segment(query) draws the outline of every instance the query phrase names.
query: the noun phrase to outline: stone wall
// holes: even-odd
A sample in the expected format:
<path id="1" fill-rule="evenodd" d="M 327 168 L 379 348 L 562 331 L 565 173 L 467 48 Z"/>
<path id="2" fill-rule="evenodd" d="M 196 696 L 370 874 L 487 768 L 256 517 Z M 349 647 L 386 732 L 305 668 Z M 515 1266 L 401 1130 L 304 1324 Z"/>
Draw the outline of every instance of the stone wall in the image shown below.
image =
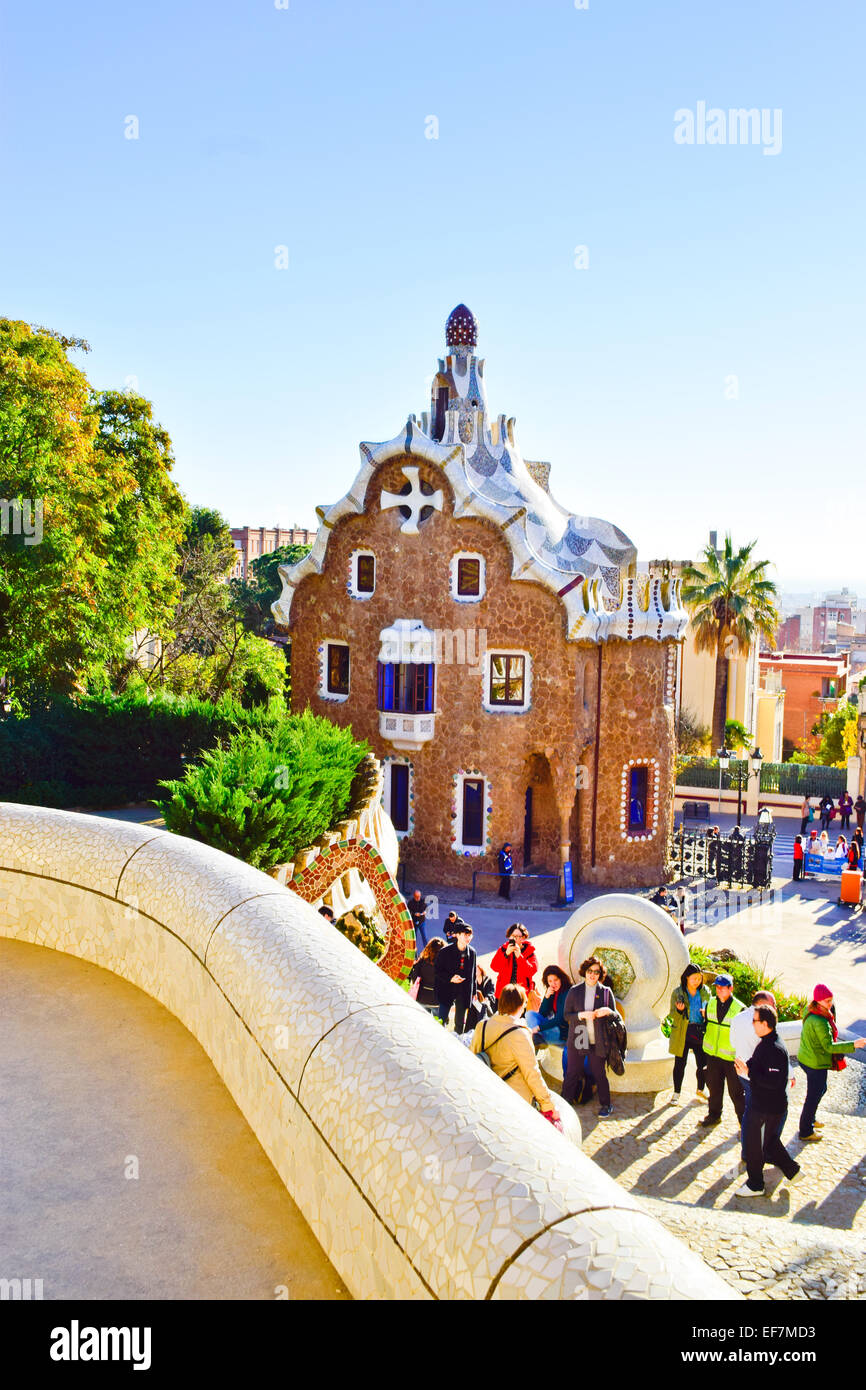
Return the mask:
<path id="1" fill-rule="evenodd" d="M 154 829 L 66 812 L 0 804 L 0 934 L 71 953 L 120 975 L 159 1000 L 198 1038 L 351 1294 L 360 1298 L 534 1299 L 551 1298 L 729 1299 L 735 1296 L 688 1247 L 669 1235 L 632 1198 L 498 1079 L 300 898 L 260 872 L 198 843 Z"/>

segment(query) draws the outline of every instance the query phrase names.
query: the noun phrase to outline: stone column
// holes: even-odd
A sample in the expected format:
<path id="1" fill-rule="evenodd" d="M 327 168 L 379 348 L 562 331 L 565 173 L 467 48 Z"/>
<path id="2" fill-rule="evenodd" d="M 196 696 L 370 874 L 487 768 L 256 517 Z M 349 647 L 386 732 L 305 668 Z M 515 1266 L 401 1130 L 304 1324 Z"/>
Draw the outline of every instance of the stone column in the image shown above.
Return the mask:
<path id="1" fill-rule="evenodd" d="M 749 772 L 745 797 L 745 814 L 750 817 L 756 817 L 758 813 L 758 807 L 760 792 L 760 773 L 756 774 Z"/>

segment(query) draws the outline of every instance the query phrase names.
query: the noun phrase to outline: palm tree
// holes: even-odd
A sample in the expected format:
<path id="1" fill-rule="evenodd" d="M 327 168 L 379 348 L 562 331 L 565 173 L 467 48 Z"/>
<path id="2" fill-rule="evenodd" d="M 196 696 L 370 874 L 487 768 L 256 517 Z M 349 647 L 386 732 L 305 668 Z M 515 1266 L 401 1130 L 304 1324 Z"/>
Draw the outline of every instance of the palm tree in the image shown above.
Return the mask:
<path id="1" fill-rule="evenodd" d="M 714 750 L 724 744 L 728 689 L 728 660 L 740 651 L 748 651 L 756 637 L 763 635 L 773 647 L 781 617 L 775 605 L 777 587 L 767 576 L 769 561 L 753 561 L 751 557 L 756 541 L 734 551 L 730 535 L 726 535 L 723 550 L 720 554 L 708 543 L 700 563 L 683 567 L 682 597 L 690 613 L 696 651 L 715 653 L 715 683 L 712 736 Z"/>

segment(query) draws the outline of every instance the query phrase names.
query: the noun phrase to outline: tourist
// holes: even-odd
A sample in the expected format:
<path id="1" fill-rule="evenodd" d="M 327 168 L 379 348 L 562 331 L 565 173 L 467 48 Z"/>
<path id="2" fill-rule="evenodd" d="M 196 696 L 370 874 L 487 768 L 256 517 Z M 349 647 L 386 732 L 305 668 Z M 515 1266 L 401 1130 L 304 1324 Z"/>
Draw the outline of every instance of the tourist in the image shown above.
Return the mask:
<path id="1" fill-rule="evenodd" d="M 758 1044 L 758 1036 L 752 1026 L 756 1011 L 759 1006 L 767 1005 L 773 1009 L 777 1008 L 775 996 L 768 990 L 759 990 L 753 995 L 751 1007 L 746 1007 L 733 1019 L 730 1029 L 730 1040 L 737 1061 L 748 1062 Z M 741 1122 L 741 1158 L 744 1165 L 746 1162 L 746 1150 L 745 1141 L 746 1127 L 751 1101 L 751 1091 L 748 1079 L 738 1068 L 738 1073 L 745 1097 L 745 1106 Z M 793 1086 L 793 1074 L 790 1079 Z"/>
<path id="2" fill-rule="evenodd" d="M 858 857 L 863 855 L 864 837 L 864 833 L 861 827 L 857 826 L 852 837 L 852 844 L 856 843 L 858 850 Z"/>
<path id="3" fill-rule="evenodd" d="M 565 971 L 554 965 L 547 965 L 542 973 L 541 981 L 544 992 L 538 1011 L 527 1012 L 526 1019 L 532 1033 L 536 1046 L 543 1044 L 562 1045 L 562 1075 L 566 1076 L 568 1026 L 564 1012 L 567 995 L 572 983 Z"/>
<path id="4" fill-rule="evenodd" d="M 661 885 L 649 900 L 659 906 L 675 920 L 677 919 L 677 902 L 673 895 L 669 894 L 665 885 Z"/>
<path id="5" fill-rule="evenodd" d="M 860 848 L 856 839 L 856 831 L 848 848 L 847 857 L 847 863 L 849 870 L 855 870 L 859 867 Z"/>
<path id="6" fill-rule="evenodd" d="M 495 1014 L 497 1010 L 497 1002 L 493 977 L 480 963 L 476 961 L 476 987 L 471 1000 L 466 1022 L 466 1030 L 473 1030 L 480 1021 Z"/>
<path id="7" fill-rule="evenodd" d="M 332 908 L 324 904 L 318 909 L 319 915 L 323 916 L 329 922 L 334 923 L 335 919 L 335 916 Z"/>
<path id="8" fill-rule="evenodd" d="M 735 1054 L 730 1038 L 730 1027 L 733 1020 L 744 1007 L 733 995 L 733 980 L 728 974 L 719 974 L 714 981 L 715 997 L 709 1000 L 706 1011 L 706 1029 L 704 1039 L 704 1050 L 707 1060 L 707 1079 L 709 1095 L 709 1113 L 700 1123 L 704 1128 L 718 1125 L 721 1121 L 725 1083 L 739 1123 L 741 1122 L 745 1104 L 744 1092 L 734 1064 Z"/>
<path id="9" fill-rule="evenodd" d="M 670 1009 L 672 1024 L 668 1050 L 674 1057 L 672 1105 L 681 1104 L 681 1090 L 689 1052 L 694 1055 L 697 1074 L 697 1097 L 705 1102 L 708 1098 L 704 1089 L 706 1062 L 703 1045 L 706 1023 L 706 1008 L 711 996 L 703 981 L 703 973 L 697 965 L 689 964 L 682 973 L 679 986 L 671 994 Z"/>
<path id="10" fill-rule="evenodd" d="M 847 858 L 847 852 L 848 848 L 846 838 L 841 833 L 838 837 L 833 856 L 836 860 Z"/>
<path id="11" fill-rule="evenodd" d="M 438 1005 L 436 990 L 436 981 L 435 962 L 439 952 L 447 945 L 441 937 L 433 937 L 426 945 L 412 967 L 409 978 L 412 985 L 417 979 L 419 986 L 415 998 L 429 1012 L 433 1013 L 437 1011 Z"/>
<path id="12" fill-rule="evenodd" d="M 568 1025 L 567 1067 L 562 1089 L 563 1100 L 573 1105 L 579 1085 L 584 1086 L 584 1061 L 588 1059 L 589 1069 L 598 1091 L 600 1105 L 599 1116 L 605 1119 L 612 1114 L 609 1082 L 606 1073 L 606 1061 L 608 1049 L 604 1019 L 617 1012 L 612 990 L 601 983 L 605 972 L 602 963 L 597 957 L 589 957 L 579 968 L 583 981 L 568 990 L 564 1008 L 564 1018 Z"/>
<path id="13" fill-rule="evenodd" d="M 808 796 L 805 796 L 801 807 L 801 821 L 800 834 L 803 835 L 806 833 L 807 825 L 811 821 L 813 813 L 811 804 Z"/>
<path id="14" fill-rule="evenodd" d="M 828 834 L 826 830 L 822 830 L 817 842 L 817 853 L 823 858 L 831 857 L 831 852 Z"/>
<path id="15" fill-rule="evenodd" d="M 864 829 L 864 819 L 866 819 L 866 800 L 862 794 L 858 794 L 853 807 L 855 813 L 857 826 L 862 833 Z"/>
<path id="16" fill-rule="evenodd" d="M 506 841 L 498 855 L 498 864 L 500 879 L 498 894 L 510 902 L 511 890 L 511 880 L 513 873 L 513 862 L 511 854 L 511 843 Z"/>
<path id="17" fill-rule="evenodd" d="M 525 994 L 521 986 L 509 984 L 504 988 L 498 1002 L 498 1013 L 488 1020 L 482 1020 L 476 1027 L 470 1046 L 474 1053 L 486 1052 L 493 1071 L 530 1104 L 535 1100 L 543 1114 L 550 1119 L 556 1116 L 554 1101 L 540 1071 L 528 1027 L 519 1017 L 525 1006 Z"/>
<path id="18" fill-rule="evenodd" d="M 493 956 L 490 969 L 497 975 L 496 988 L 496 996 L 498 999 L 505 984 L 514 983 L 519 984 L 528 992 L 534 989 L 534 982 L 538 967 L 535 949 L 529 939 L 528 931 L 522 923 L 513 923 L 506 931 L 506 940 Z"/>
<path id="19" fill-rule="evenodd" d="M 796 881 L 801 879 L 803 875 L 804 853 L 802 835 L 796 835 L 793 850 L 793 880 Z"/>
<path id="20" fill-rule="evenodd" d="M 443 931 L 448 942 L 453 943 L 457 931 L 461 925 L 466 925 L 464 921 L 455 910 L 451 910 L 448 914 L 443 926 Z"/>
<path id="21" fill-rule="evenodd" d="M 465 1031 L 466 1014 L 472 1000 L 476 975 L 476 953 L 470 944 L 473 933 L 472 927 L 462 921 L 456 928 L 454 942 L 440 949 L 435 959 L 436 995 L 440 1020 L 447 1026 L 452 1005 L 455 1011 L 455 1031 L 459 1034 Z"/>
<path id="22" fill-rule="evenodd" d="M 850 826 L 850 818 L 854 805 L 853 800 L 849 792 L 846 791 L 840 796 L 838 804 L 841 821 L 841 830 L 848 830 Z"/>
<path id="23" fill-rule="evenodd" d="M 827 832 L 833 814 L 835 814 L 835 807 L 833 801 L 829 796 L 824 796 L 820 803 L 820 815 L 822 831 Z"/>
<path id="24" fill-rule="evenodd" d="M 748 1079 L 751 1097 L 748 1115 L 744 1122 L 744 1138 L 747 1173 L 746 1181 L 735 1195 L 742 1197 L 761 1195 L 764 1191 L 763 1170 L 765 1164 L 776 1164 L 791 1183 L 800 1171 L 800 1166 L 790 1155 L 781 1143 L 781 1133 L 787 1113 L 787 1094 L 789 1067 L 787 1052 L 777 1035 L 777 1013 L 770 1005 L 764 1003 L 755 1008 L 752 1026 L 758 1041 L 748 1061 L 738 1057 L 735 1064 L 738 1075 L 744 1080 Z"/>
<path id="25" fill-rule="evenodd" d="M 814 1131 L 823 1128 L 823 1123 L 816 1120 L 817 1109 L 827 1088 L 827 1075 L 829 1070 L 841 1070 L 845 1065 L 843 1056 L 866 1046 L 866 1039 L 860 1038 L 851 1042 L 839 1042 L 832 991 L 822 982 L 814 987 L 813 998 L 804 1016 L 797 1059 L 806 1077 L 806 1096 L 799 1120 L 799 1138 L 805 1142 L 817 1142 L 823 1137 Z"/>
<path id="26" fill-rule="evenodd" d="M 420 890 L 416 888 L 407 904 L 416 934 L 416 944 L 419 938 L 422 946 L 426 946 L 427 942 L 425 923 L 428 908 L 427 899 L 423 897 Z"/>

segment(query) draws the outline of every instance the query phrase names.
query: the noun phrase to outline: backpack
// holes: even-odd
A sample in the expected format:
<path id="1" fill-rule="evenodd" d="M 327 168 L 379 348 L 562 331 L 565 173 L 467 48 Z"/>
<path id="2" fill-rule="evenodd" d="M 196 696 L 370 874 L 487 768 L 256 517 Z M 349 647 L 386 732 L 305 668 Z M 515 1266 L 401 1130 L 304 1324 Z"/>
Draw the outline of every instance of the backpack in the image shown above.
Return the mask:
<path id="1" fill-rule="evenodd" d="M 606 1033 L 607 1047 L 606 1061 L 612 1072 L 618 1076 L 623 1076 L 625 1069 L 625 1057 L 627 1052 L 628 1042 L 627 1031 L 621 1017 L 616 1013 L 604 1019 L 607 1025 Z"/>
<path id="2" fill-rule="evenodd" d="M 492 1070 L 492 1063 L 486 1049 L 485 1040 L 487 1019 L 485 1019 L 482 1025 L 482 1046 L 480 1052 L 477 1054 L 485 1065 Z M 513 1031 L 516 1031 L 521 1025 L 516 1024 L 502 1032 L 495 1041 L 499 1041 Z M 515 1066 L 499 1079 L 507 1081 L 519 1071 L 519 1066 Z"/>

